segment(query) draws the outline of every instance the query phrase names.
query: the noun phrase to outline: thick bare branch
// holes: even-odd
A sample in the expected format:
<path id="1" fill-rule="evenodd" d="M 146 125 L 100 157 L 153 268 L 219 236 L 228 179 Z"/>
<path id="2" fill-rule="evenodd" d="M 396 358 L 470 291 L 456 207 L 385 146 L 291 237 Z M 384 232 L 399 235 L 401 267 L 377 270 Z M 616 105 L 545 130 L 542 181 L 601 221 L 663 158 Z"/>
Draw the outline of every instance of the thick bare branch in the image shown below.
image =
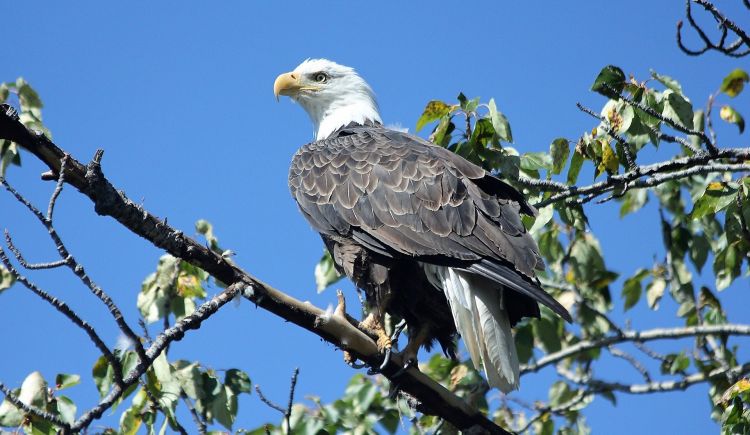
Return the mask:
<path id="1" fill-rule="evenodd" d="M 238 291 L 237 286 L 245 285 L 244 296 L 259 306 L 314 333 L 329 342 L 348 351 L 371 366 L 381 365 L 382 358 L 374 341 L 363 332 L 356 328 L 343 316 L 332 316 L 325 311 L 291 297 L 243 271 L 226 259 L 175 229 L 130 200 L 104 177 L 101 168 L 102 151 L 98 151 L 92 161 L 86 167 L 70 156 L 65 170 L 65 181 L 91 199 L 98 214 L 111 216 L 131 231 L 171 254 L 203 269 L 221 282 L 234 284 L 212 300 L 203 304 L 197 311 L 157 337 L 146 353 L 147 361 L 140 361 L 133 373 L 125 375 L 124 386 L 128 386 L 137 380 L 136 375 L 144 370 L 167 344 L 181 338 L 186 329 L 197 328 L 199 324 L 235 295 L 228 293 Z M 420 400 L 420 409 L 427 413 L 441 416 L 460 429 L 478 427 L 491 433 L 507 433 L 461 399 L 415 368 L 403 369 L 403 363 L 397 355 L 392 355 L 382 371 L 383 375 L 398 382 L 400 388 Z M 0 116 L 0 138 L 12 140 L 33 154 L 46 164 L 55 175 L 59 173 L 64 152 L 43 135 L 33 133 L 19 122 L 3 112 Z M 123 389 L 117 385 L 96 407 L 83 415 L 73 426 L 74 430 L 83 429 L 110 407 L 122 395 Z"/>

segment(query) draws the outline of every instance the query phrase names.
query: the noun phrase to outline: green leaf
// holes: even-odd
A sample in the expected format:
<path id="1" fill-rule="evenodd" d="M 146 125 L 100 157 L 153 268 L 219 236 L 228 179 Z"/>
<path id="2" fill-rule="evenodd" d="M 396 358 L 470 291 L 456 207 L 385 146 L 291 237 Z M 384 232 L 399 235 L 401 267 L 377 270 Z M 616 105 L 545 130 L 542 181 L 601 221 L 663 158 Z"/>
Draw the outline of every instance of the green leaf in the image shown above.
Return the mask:
<path id="1" fill-rule="evenodd" d="M 561 343 L 560 339 L 562 326 L 559 322 L 542 316 L 540 319 L 536 319 L 531 322 L 534 335 L 538 340 L 541 346 L 547 353 L 555 352 L 561 349 Z"/>
<path id="2" fill-rule="evenodd" d="M 443 147 L 448 147 L 452 136 L 452 132 L 455 130 L 455 126 L 450 115 L 446 115 L 446 116 L 440 119 L 440 121 L 433 131 L 429 138 L 430 141 L 434 143 Z"/>
<path id="3" fill-rule="evenodd" d="M 20 153 L 18 152 L 18 148 L 16 144 L 12 142 L 8 141 L 0 141 L 0 177 L 4 177 L 6 173 L 7 168 L 12 164 L 20 167 Z"/>
<path id="4" fill-rule="evenodd" d="M 439 100 L 431 100 L 426 106 L 416 125 L 416 131 L 418 132 L 427 124 L 442 118 L 447 115 L 452 111 L 453 107 Z"/>
<path id="5" fill-rule="evenodd" d="M 720 400 L 725 403 L 729 402 L 739 395 L 746 392 L 750 391 L 750 379 L 744 378 L 739 380 L 726 390 L 722 395 Z"/>
<path id="6" fill-rule="evenodd" d="M 221 387 L 218 395 L 214 397 L 212 401 L 211 414 L 221 425 L 230 430 L 231 430 L 237 414 L 237 398 L 234 392 L 228 387 L 225 386 Z"/>
<path id="7" fill-rule="evenodd" d="M 515 329 L 515 343 L 519 362 L 524 364 L 528 362 L 533 355 L 533 335 L 532 326 L 528 323 Z"/>
<path id="8" fill-rule="evenodd" d="M 536 170 L 543 169 L 551 170 L 553 165 L 552 157 L 548 153 L 542 152 L 533 152 L 529 153 L 526 153 L 520 156 L 520 167 L 525 170 L 529 170 L 532 171 Z"/>
<path id="9" fill-rule="evenodd" d="M 674 374 L 682 372 L 687 369 L 690 365 L 690 358 L 683 353 L 681 353 L 673 360 L 669 370 L 671 374 Z"/>
<path id="10" fill-rule="evenodd" d="M 75 416 L 77 408 L 73 401 L 69 398 L 61 395 L 56 398 L 55 403 L 57 413 L 61 418 L 65 422 L 72 425 L 75 421 Z"/>
<path id="11" fill-rule="evenodd" d="M 56 389 L 59 390 L 77 385 L 80 383 L 80 375 L 74 374 L 58 374 L 55 381 Z"/>
<path id="12" fill-rule="evenodd" d="M 343 276 L 339 274 L 335 267 L 333 260 L 328 250 L 325 250 L 323 255 L 315 268 L 314 273 L 316 284 L 317 292 L 320 293 L 329 286 L 343 278 Z"/>
<path id="13" fill-rule="evenodd" d="M 135 409 L 135 407 L 131 407 L 122 414 L 120 418 L 120 435 L 133 435 L 137 434 L 139 429 L 143 422 L 141 414 L 138 409 Z"/>
<path id="14" fill-rule="evenodd" d="M 745 124 L 744 119 L 739 112 L 738 113 L 735 109 L 728 105 L 724 105 L 720 110 L 720 118 L 729 123 L 737 125 L 739 130 L 740 134 L 744 132 Z"/>
<path id="15" fill-rule="evenodd" d="M 457 98 L 459 102 L 459 105 L 464 112 L 469 113 L 475 112 L 478 107 L 480 99 L 477 97 L 470 100 L 462 93 L 460 93 Z"/>
<path id="16" fill-rule="evenodd" d="M 104 356 L 98 358 L 93 367 L 92 372 L 93 379 L 101 398 L 107 395 L 112 385 L 114 376 L 114 371 L 113 369 Z"/>
<path id="17" fill-rule="evenodd" d="M 690 251 L 689 251 L 691 260 L 698 271 L 700 273 L 707 259 L 709 250 L 711 249 L 710 244 L 705 234 L 694 235 L 690 240 Z"/>
<path id="18" fill-rule="evenodd" d="M 568 185 L 575 185 L 582 166 L 583 164 L 584 158 L 583 154 L 579 153 L 578 149 L 577 147 L 571 158 L 566 181 Z"/>
<path id="19" fill-rule="evenodd" d="M 564 138 L 557 138 L 551 143 L 550 148 L 550 154 L 552 158 L 553 164 L 552 170 L 553 174 L 560 174 L 565 166 L 566 161 L 570 153 L 570 146 L 568 140 Z"/>
<path id="20" fill-rule="evenodd" d="M 642 292 L 642 286 L 641 281 L 651 273 L 645 269 L 639 269 L 634 276 L 629 278 L 623 283 L 622 296 L 624 300 L 624 309 L 625 311 L 633 307 L 637 303 L 641 296 Z"/>
<path id="21" fill-rule="evenodd" d="M 554 205 L 552 204 L 547 205 L 547 206 L 540 208 L 532 226 L 529 230 L 530 233 L 535 234 L 539 231 L 552 219 L 554 211 Z"/>
<path id="22" fill-rule="evenodd" d="M 648 306 L 653 310 L 657 310 L 660 299 L 662 298 L 666 287 L 666 281 L 660 277 L 656 277 L 648 284 L 646 293 L 647 297 Z"/>
<path id="23" fill-rule="evenodd" d="M 490 99 L 488 104 L 489 114 L 493 127 L 500 140 L 511 143 L 513 142 L 513 140 L 510 126 L 508 121 L 504 114 L 498 111 L 494 99 Z"/>
<path id="24" fill-rule="evenodd" d="M 557 406 L 565 403 L 569 401 L 574 398 L 577 394 L 576 390 L 572 390 L 568 384 L 562 381 L 557 381 L 550 388 L 548 392 L 550 406 Z"/>
<path id="25" fill-rule="evenodd" d="M 5 398 L 0 405 L 0 427 L 17 427 L 22 424 L 24 417 L 24 412 L 15 407 L 12 403 Z M 16 389 L 11 392 L 17 397 L 21 389 Z"/>
<path id="26" fill-rule="evenodd" d="M 243 371 L 236 369 L 230 369 L 226 371 L 224 384 L 225 383 L 235 394 L 239 395 L 241 393 L 251 393 L 251 381 L 248 375 Z"/>
<path id="27" fill-rule="evenodd" d="M 35 108 L 40 109 L 43 107 L 42 101 L 36 91 L 22 78 L 18 78 L 16 82 L 16 87 L 20 103 L 23 109 Z"/>
<path id="28" fill-rule="evenodd" d="M 48 399 L 47 384 L 40 372 L 36 371 L 28 375 L 24 380 L 21 387 L 21 390 L 18 396 L 19 400 L 24 403 L 40 409 L 46 409 Z"/>
<path id="29" fill-rule="evenodd" d="M 727 246 L 716 253 L 714 260 L 713 268 L 715 276 L 716 288 L 720 291 L 726 289 L 739 275 L 741 271 L 742 257 L 738 252 L 737 246 L 734 244 L 728 244 Z"/>
<path id="30" fill-rule="evenodd" d="M 620 208 L 620 216 L 621 218 L 642 208 L 648 200 L 648 189 L 633 189 L 626 192 L 623 198 Z"/>
<path id="31" fill-rule="evenodd" d="M 611 65 L 608 65 L 602 69 L 592 85 L 591 90 L 610 98 L 615 99 L 619 98 L 618 94 L 621 93 L 624 87 L 626 79 L 624 72 L 619 67 Z M 613 88 L 614 92 L 607 88 Z"/>
<path id="32" fill-rule="evenodd" d="M 179 271 L 180 260 L 168 254 L 164 254 L 159 260 L 156 272 L 146 277 L 142 284 L 141 291 L 137 297 L 137 305 L 141 314 L 146 322 L 154 322 L 165 317 L 168 313 L 167 308 L 167 303 L 172 295 L 176 292 L 174 288 Z"/>
<path id="33" fill-rule="evenodd" d="M 663 96 L 664 107 L 663 108 L 662 115 L 668 119 L 685 127 L 689 128 L 693 126 L 693 111 L 691 103 L 688 101 L 681 95 L 669 89 L 669 90 L 664 91 Z"/>
<path id="34" fill-rule="evenodd" d="M 5 290 L 11 287 L 15 282 L 15 278 L 8 270 L 1 266 L 0 267 L 0 293 Z"/>
<path id="35" fill-rule="evenodd" d="M 699 219 L 707 215 L 715 214 L 728 206 L 734 202 L 737 194 L 738 189 L 726 183 L 714 182 L 708 185 L 702 196 L 695 201 L 693 209 L 688 216 L 692 219 Z"/>
<path id="36" fill-rule="evenodd" d="M 521 162 L 519 156 L 515 155 L 506 154 L 502 154 L 499 166 L 499 170 L 502 176 L 508 179 L 513 180 L 517 180 L 519 177 L 519 170 Z"/>
<path id="37" fill-rule="evenodd" d="M 651 75 L 654 79 L 658 81 L 664 85 L 668 88 L 682 95 L 683 95 L 683 91 L 681 85 L 676 80 L 669 76 L 659 74 L 653 70 L 650 70 Z"/>
<path id="38" fill-rule="evenodd" d="M 720 91 L 733 98 L 740 94 L 744 88 L 744 84 L 750 80 L 748 73 L 741 69 L 737 68 L 728 74 L 723 80 L 720 89 Z"/>

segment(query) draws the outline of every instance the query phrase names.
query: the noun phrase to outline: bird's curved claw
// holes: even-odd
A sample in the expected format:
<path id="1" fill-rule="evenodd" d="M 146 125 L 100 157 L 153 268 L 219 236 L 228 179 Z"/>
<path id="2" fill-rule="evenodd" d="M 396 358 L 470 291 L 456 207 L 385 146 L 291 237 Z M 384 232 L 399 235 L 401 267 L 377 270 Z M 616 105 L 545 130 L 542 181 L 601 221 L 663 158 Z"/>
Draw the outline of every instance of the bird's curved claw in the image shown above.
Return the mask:
<path id="1" fill-rule="evenodd" d="M 406 322 L 405 320 L 401 320 L 394 328 L 394 330 L 390 337 L 393 346 L 397 346 L 398 340 L 401 334 L 406 327 Z"/>
<path id="2" fill-rule="evenodd" d="M 361 369 L 367 366 L 367 364 L 365 363 L 357 363 L 353 361 L 347 361 L 347 364 L 351 367 L 355 369 Z"/>

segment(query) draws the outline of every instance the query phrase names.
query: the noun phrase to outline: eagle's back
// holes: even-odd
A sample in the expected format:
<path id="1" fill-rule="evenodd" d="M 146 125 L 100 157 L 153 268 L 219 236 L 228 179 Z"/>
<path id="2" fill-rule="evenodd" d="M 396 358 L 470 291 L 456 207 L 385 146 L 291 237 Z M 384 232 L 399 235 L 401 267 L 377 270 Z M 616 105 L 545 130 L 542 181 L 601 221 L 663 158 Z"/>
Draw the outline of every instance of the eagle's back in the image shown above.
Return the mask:
<path id="1" fill-rule="evenodd" d="M 535 242 L 526 231 L 520 219 L 520 213 L 533 214 L 534 210 L 514 188 L 489 174 L 482 168 L 443 148 L 431 144 L 415 136 L 377 126 L 350 125 L 339 130 L 327 139 L 306 144 L 296 152 L 290 168 L 289 187 L 303 214 L 313 227 L 324 236 L 348 238 L 383 257 L 413 259 L 424 263 L 466 268 L 519 292 L 521 303 L 526 297 L 536 300 L 569 317 L 568 313 L 537 285 L 534 271 L 545 267 Z M 519 315 L 538 315 L 536 304 L 523 303 Z"/>

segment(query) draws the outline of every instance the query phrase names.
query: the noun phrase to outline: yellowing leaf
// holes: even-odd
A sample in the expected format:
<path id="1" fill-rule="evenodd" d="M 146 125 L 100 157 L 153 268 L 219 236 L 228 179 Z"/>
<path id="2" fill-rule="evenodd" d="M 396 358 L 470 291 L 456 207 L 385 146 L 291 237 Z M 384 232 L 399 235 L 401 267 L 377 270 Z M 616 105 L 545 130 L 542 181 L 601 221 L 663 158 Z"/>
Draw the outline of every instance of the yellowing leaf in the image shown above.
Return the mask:
<path id="1" fill-rule="evenodd" d="M 738 126 L 740 134 L 744 131 L 745 125 L 744 119 L 733 107 L 726 105 L 720 109 L 720 117 L 725 121 Z"/>
<path id="2" fill-rule="evenodd" d="M 616 154 L 607 141 L 602 141 L 602 160 L 599 166 L 599 172 L 607 171 L 610 175 L 618 173 L 619 161 Z"/>
<path id="3" fill-rule="evenodd" d="M 737 96 L 744 89 L 744 83 L 749 81 L 750 77 L 744 70 L 737 68 L 731 72 L 724 78 L 720 88 L 720 91 L 733 98 Z"/>
<path id="4" fill-rule="evenodd" d="M 750 390 L 750 380 L 747 378 L 743 378 L 738 381 L 733 385 L 725 391 L 721 397 L 720 401 L 724 403 L 728 403 L 738 395 L 745 392 Z"/>
<path id="5" fill-rule="evenodd" d="M 416 131 L 420 131 L 425 125 L 441 118 L 449 114 L 453 107 L 439 100 L 433 100 L 428 103 L 419 119 L 418 120 L 416 126 Z"/>

